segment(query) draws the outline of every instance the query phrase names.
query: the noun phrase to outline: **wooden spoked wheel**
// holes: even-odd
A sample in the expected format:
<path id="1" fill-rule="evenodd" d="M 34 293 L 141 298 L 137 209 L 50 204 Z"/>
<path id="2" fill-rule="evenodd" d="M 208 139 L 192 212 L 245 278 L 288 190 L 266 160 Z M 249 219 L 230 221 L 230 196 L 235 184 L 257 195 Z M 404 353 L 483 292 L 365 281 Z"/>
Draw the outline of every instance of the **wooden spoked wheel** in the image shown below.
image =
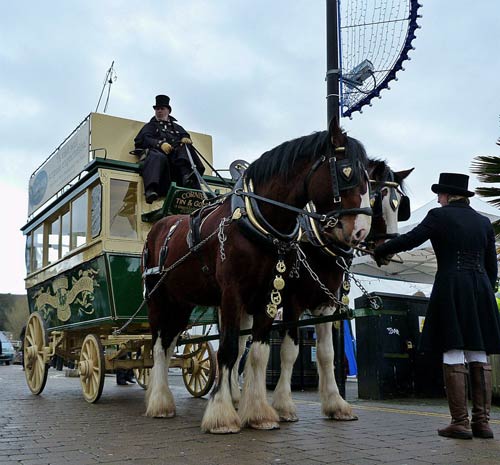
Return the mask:
<path id="1" fill-rule="evenodd" d="M 183 354 L 184 364 L 182 368 L 182 372 L 184 383 L 188 391 L 195 397 L 200 397 L 208 393 L 212 387 L 216 376 L 216 355 L 209 341 L 200 343 L 187 343 L 184 348 Z"/>
<path id="2" fill-rule="evenodd" d="M 44 322 L 39 313 L 35 312 L 30 315 L 27 323 L 24 342 L 24 358 L 25 374 L 28 386 L 32 393 L 37 395 L 41 393 L 45 386 L 47 379 L 49 365 L 46 363 L 45 350 L 47 340 Z"/>
<path id="3" fill-rule="evenodd" d="M 82 345 L 79 364 L 79 375 L 85 400 L 90 403 L 94 403 L 98 401 L 103 391 L 105 371 L 105 365 L 103 348 L 99 337 L 93 334 L 89 334 L 85 338 Z"/>
<path id="4" fill-rule="evenodd" d="M 150 373 L 151 369 L 149 368 L 134 368 L 133 371 L 137 382 L 143 389 L 147 389 L 150 377 Z M 138 352 L 136 352 L 131 356 L 135 359 L 141 359 L 141 355 L 144 354 L 145 349 L 143 345 Z"/>

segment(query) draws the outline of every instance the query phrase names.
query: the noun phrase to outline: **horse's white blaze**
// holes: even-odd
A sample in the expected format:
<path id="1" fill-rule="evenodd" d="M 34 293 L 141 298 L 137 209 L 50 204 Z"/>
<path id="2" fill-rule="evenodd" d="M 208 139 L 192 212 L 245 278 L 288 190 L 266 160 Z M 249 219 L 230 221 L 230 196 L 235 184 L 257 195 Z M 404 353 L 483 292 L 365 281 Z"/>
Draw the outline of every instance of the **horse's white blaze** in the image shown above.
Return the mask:
<path id="1" fill-rule="evenodd" d="M 358 241 L 361 241 L 365 239 L 369 232 L 371 227 L 372 217 L 368 215 L 362 214 L 356 215 L 356 217 L 352 234 L 352 238 Z M 360 208 L 370 208 L 370 201 L 369 188 L 366 193 L 361 195 L 361 201 Z"/>
<path id="2" fill-rule="evenodd" d="M 271 407 L 267 401 L 266 392 L 266 368 L 269 357 L 270 348 L 269 345 L 254 341 L 250 349 L 247 359 L 244 372 L 244 383 L 242 395 L 239 408 L 239 413 L 243 424 L 251 426 L 255 428 L 268 429 L 278 428 L 279 417 L 275 410 Z"/>
<path id="3" fill-rule="evenodd" d="M 171 417 L 175 416 L 175 404 L 172 393 L 168 384 L 168 370 L 170 362 L 176 343 L 177 337 L 175 337 L 165 354 L 162 345 L 160 336 L 159 336 L 153 349 L 154 361 L 146 394 L 146 406 L 147 404 L 146 416 L 153 417 Z"/>
<path id="4" fill-rule="evenodd" d="M 382 211 L 383 217 L 385 221 L 387 234 L 394 234 L 398 233 L 398 208 L 394 211 L 391 207 L 390 202 L 390 197 L 389 192 L 385 192 L 387 194 L 382 196 Z M 398 191 L 396 194 L 399 202 L 401 197 Z"/>
<path id="5" fill-rule="evenodd" d="M 234 433 L 239 431 L 241 427 L 240 419 L 233 406 L 232 402 L 230 384 L 230 374 L 228 369 L 225 365 L 221 370 L 220 377 L 221 381 L 217 391 L 209 401 L 204 414 L 201 426 L 203 432 L 220 433 Z"/>
<path id="6" fill-rule="evenodd" d="M 293 367 L 299 352 L 299 348 L 287 333 L 284 338 L 281 347 L 280 353 L 281 369 L 280 376 L 273 395 L 273 406 L 278 413 L 281 421 L 297 421 L 296 407 L 293 401 L 291 393 L 291 380 Z"/>
<path id="7" fill-rule="evenodd" d="M 325 323 L 316 325 L 317 363 L 319 378 L 319 391 L 323 413 L 328 417 L 343 420 L 356 419 L 355 415 L 353 415 L 351 406 L 341 397 L 336 383 L 334 371 L 334 355 L 332 335 L 332 322 Z M 335 312 L 333 307 L 322 307 L 315 310 L 314 314 L 331 315 Z"/>

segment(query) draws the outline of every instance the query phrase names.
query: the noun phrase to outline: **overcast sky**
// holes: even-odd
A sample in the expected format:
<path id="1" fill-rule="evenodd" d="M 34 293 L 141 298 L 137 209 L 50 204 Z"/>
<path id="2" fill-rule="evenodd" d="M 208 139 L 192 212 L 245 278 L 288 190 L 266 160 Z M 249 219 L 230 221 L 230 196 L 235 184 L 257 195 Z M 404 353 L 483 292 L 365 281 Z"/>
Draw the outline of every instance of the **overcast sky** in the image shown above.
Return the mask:
<path id="1" fill-rule="evenodd" d="M 107 114 L 140 120 L 150 119 L 155 94 L 170 94 L 173 113 L 187 129 L 213 135 L 215 166 L 226 169 L 232 159 L 244 158 L 250 161 L 265 151 L 286 140 L 326 128 L 326 91 L 325 0 L 177 0 L 121 1 L 89 0 L 29 1 L 3 2 L 0 20 L 0 193 L 2 200 L 3 225 L 0 252 L 4 260 L 1 273 L 0 292 L 24 293 L 24 241 L 19 229 L 26 221 L 28 180 L 31 173 L 96 106 L 106 71 L 114 59 L 117 79 L 112 88 Z M 500 154 L 495 142 L 499 135 L 499 81 L 500 5 L 498 0 L 424 0 L 412 58 L 391 88 L 362 113 L 341 122 L 346 130 L 364 143 L 369 155 L 386 158 L 395 170 L 416 167 L 408 181 L 414 208 L 433 198 L 429 188 L 441 171 L 468 172 L 472 158 L 480 154 Z"/>

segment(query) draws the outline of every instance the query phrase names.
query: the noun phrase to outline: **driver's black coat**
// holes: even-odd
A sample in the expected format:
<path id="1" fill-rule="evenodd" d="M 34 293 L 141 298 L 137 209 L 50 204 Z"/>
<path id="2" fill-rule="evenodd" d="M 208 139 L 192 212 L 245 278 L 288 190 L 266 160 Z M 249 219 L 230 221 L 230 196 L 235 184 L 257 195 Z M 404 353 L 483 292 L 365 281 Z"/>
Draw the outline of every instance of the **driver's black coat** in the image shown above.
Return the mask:
<path id="1" fill-rule="evenodd" d="M 185 146 L 181 143 L 181 139 L 185 137 L 190 138 L 190 134 L 180 125 L 178 124 L 176 119 L 170 116 L 168 121 L 159 121 L 154 117 L 147 123 L 142 128 L 134 139 L 135 149 L 148 149 L 148 155 L 143 163 L 142 170 L 142 174 L 144 181 L 145 191 L 154 186 L 160 195 L 164 195 L 168 190 L 171 181 L 176 181 L 178 185 L 182 185 L 183 177 L 191 172 L 191 167 Z M 194 150 L 190 150 L 194 162 L 197 170 L 201 174 L 203 174 L 205 167 Z M 161 149 L 161 145 L 166 142 L 173 146 L 173 151 L 167 155 Z"/>

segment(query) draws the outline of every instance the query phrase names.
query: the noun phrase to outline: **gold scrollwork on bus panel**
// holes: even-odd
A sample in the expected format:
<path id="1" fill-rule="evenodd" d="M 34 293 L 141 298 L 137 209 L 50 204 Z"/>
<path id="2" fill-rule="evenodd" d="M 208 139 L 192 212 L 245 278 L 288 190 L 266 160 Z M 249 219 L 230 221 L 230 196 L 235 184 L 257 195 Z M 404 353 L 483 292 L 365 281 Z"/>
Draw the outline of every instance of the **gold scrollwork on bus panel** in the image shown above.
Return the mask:
<path id="1" fill-rule="evenodd" d="M 86 270 L 79 270 L 76 276 L 64 276 L 56 278 L 49 287 L 39 290 L 35 297 L 34 302 L 35 310 L 41 312 L 45 317 L 55 309 L 58 319 L 62 322 L 68 321 L 71 317 L 71 304 L 77 304 L 80 312 L 89 315 L 93 314 L 95 310 L 93 307 L 94 293 L 94 289 L 98 284 L 95 278 L 98 274 L 98 270 L 90 268 Z"/>

